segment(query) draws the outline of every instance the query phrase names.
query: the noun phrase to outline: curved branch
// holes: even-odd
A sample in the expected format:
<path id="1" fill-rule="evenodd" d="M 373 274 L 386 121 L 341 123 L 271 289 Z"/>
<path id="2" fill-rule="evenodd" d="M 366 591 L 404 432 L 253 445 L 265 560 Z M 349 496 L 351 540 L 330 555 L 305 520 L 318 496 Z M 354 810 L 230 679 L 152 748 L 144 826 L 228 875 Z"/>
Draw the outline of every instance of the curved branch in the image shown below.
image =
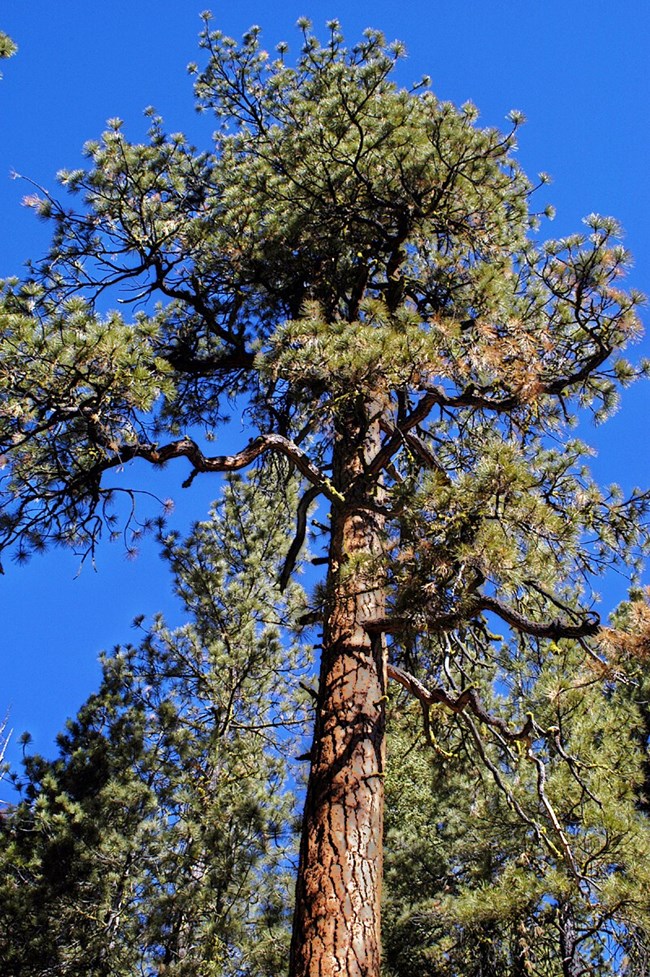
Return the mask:
<path id="1" fill-rule="evenodd" d="M 557 619 L 553 620 L 546 624 L 533 621 L 525 617 L 515 610 L 503 604 L 494 598 L 483 596 L 478 601 L 477 610 L 492 612 L 515 629 L 533 636 L 555 640 L 563 638 L 580 638 L 594 635 L 600 630 L 600 617 L 596 612 L 592 611 L 587 612 L 583 620 L 577 624 L 570 624 Z"/>
<path id="2" fill-rule="evenodd" d="M 564 638 L 577 639 L 595 635 L 601 628 L 600 617 L 595 611 L 588 611 L 579 623 L 573 624 L 557 619 L 542 623 L 528 618 L 494 598 L 481 595 L 463 610 L 453 613 L 436 616 L 428 613 L 424 607 L 421 620 L 430 632 L 444 632 L 469 622 L 479 614 L 486 611 L 494 614 L 516 630 L 534 637 L 556 640 Z M 413 627 L 417 620 L 407 616 L 376 618 L 365 623 L 365 629 L 370 633 L 385 633 L 400 634 Z"/>
<path id="3" fill-rule="evenodd" d="M 318 486 L 314 485 L 305 492 L 298 504 L 296 518 L 296 533 L 286 557 L 280 577 L 279 585 L 282 592 L 286 589 L 288 582 L 305 539 L 307 523 L 307 516 L 310 505 L 322 491 Z"/>
<path id="4" fill-rule="evenodd" d="M 182 438 L 161 447 L 151 444 L 124 446 L 114 455 L 94 467 L 91 472 L 84 473 L 85 478 L 96 475 L 136 458 L 142 459 L 156 466 L 161 466 L 175 458 L 186 457 L 192 465 L 192 471 L 183 484 L 184 488 L 189 486 L 197 474 L 207 472 L 231 472 L 238 471 L 250 465 L 259 457 L 269 451 L 284 455 L 307 480 L 334 503 L 342 503 L 344 498 L 303 450 L 291 440 L 277 434 L 264 434 L 250 441 L 244 449 L 232 455 L 206 456 L 191 438 Z"/>
<path id="5" fill-rule="evenodd" d="M 468 707 L 473 714 L 485 724 L 499 731 L 503 738 L 510 742 L 523 741 L 530 745 L 531 737 L 534 731 L 535 725 L 532 715 L 528 715 L 526 722 L 520 730 L 512 730 L 502 718 L 490 714 L 482 704 L 475 689 L 471 687 L 464 689 L 453 699 L 444 689 L 437 687 L 430 689 L 423 685 L 416 677 L 399 667 L 388 663 L 388 677 L 396 681 L 428 708 L 433 704 L 440 703 L 456 714 L 462 713 Z"/>

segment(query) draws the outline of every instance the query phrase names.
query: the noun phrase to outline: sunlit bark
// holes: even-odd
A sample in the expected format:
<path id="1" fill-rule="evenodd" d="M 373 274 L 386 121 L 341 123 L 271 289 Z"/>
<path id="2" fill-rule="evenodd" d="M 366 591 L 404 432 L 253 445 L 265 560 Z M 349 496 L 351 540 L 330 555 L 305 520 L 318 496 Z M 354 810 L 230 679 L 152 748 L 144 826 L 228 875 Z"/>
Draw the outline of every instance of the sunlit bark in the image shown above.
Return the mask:
<path id="1" fill-rule="evenodd" d="M 327 609 L 325 622 L 318 705 L 302 839 L 291 958 L 291 977 L 378 977 L 380 970 L 380 913 L 384 784 L 386 660 L 383 636 L 369 636 L 363 624 L 385 613 L 382 569 L 383 517 L 373 509 L 374 500 L 356 492 L 355 481 L 379 433 L 371 424 L 367 435 L 364 419 L 349 419 L 339 428 L 334 473 L 335 486 L 346 496 L 346 505 L 333 508 Z"/>

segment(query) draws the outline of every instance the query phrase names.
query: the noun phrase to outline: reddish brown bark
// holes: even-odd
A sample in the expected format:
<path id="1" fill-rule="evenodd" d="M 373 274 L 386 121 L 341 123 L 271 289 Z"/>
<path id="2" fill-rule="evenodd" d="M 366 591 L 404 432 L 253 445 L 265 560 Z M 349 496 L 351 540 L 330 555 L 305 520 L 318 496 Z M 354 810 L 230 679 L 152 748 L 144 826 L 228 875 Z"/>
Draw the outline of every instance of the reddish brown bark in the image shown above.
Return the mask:
<path id="1" fill-rule="evenodd" d="M 327 606 L 320 676 L 319 699 L 303 827 L 290 968 L 291 977 L 380 977 L 380 899 L 381 895 L 386 662 L 383 637 L 368 635 L 363 623 L 384 614 L 382 561 L 383 541 L 383 517 L 372 509 L 373 500 L 359 488 L 364 459 L 377 442 L 378 433 L 359 421 L 348 421 L 335 450 L 334 483 L 346 495 L 347 503 L 333 510 Z"/>

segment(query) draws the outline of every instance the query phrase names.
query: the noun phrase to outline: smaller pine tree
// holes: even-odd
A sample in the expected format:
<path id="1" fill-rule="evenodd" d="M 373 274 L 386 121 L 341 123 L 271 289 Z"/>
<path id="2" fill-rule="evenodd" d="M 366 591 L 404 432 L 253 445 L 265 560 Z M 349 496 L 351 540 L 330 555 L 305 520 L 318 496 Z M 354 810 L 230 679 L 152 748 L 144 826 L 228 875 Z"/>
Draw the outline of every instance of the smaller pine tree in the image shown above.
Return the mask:
<path id="1" fill-rule="evenodd" d="M 125 646 L 102 658 L 102 683 L 58 738 L 59 756 L 53 761 L 28 755 L 19 784 L 23 798 L 0 822 L 0 951 L 4 977 L 60 973 L 69 977 L 146 975 L 213 977 L 245 973 L 268 977 L 284 972 L 287 950 L 290 876 L 288 859 L 294 848 L 294 797 L 287 779 L 287 756 L 297 753 L 304 715 L 287 677 L 298 675 L 307 663 L 306 649 L 299 650 L 285 631 L 302 605 L 300 588 L 294 584 L 278 597 L 278 559 L 286 538 L 287 501 L 276 488 L 273 505 L 260 516 L 259 497 L 269 491 L 262 478 L 230 481 L 222 500 L 184 542 L 168 535 L 163 543 L 189 623 L 175 630 L 157 618 L 138 647 Z"/>
<path id="2" fill-rule="evenodd" d="M 585 652 L 584 644 L 562 641 L 543 643 L 536 667 L 528 656 L 506 698 L 503 673 L 491 684 L 476 669 L 468 675 L 495 717 L 501 717 L 511 729 L 533 715 L 538 734 L 508 744 L 500 734 L 473 717 L 436 707 L 437 740 L 425 743 L 420 714 L 399 698 L 392 707 L 389 731 L 392 759 L 387 785 L 387 860 L 384 929 L 387 972 L 392 977 L 494 977 L 506 973 L 515 977 L 640 974 L 634 962 L 648 952 L 646 937 L 650 920 L 650 821 L 643 806 L 648 753 L 643 711 L 644 693 L 632 673 Z M 493 646 L 495 656 L 506 657 L 511 684 L 513 648 Z M 607 632 L 618 646 L 633 641 L 631 635 Z M 538 735 L 544 729 L 550 734 L 545 741 Z"/>

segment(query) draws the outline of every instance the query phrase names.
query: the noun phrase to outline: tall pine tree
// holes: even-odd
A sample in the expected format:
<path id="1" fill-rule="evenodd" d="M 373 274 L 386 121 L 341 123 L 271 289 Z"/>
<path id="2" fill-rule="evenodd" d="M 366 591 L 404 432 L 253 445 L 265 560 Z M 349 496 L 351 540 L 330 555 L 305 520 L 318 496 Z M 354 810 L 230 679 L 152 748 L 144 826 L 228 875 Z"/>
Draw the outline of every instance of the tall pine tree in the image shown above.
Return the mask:
<path id="1" fill-rule="evenodd" d="M 318 699 L 298 872 L 290 977 L 379 975 L 385 733 L 388 674 L 429 706 L 438 701 L 508 743 L 534 743 L 540 765 L 555 734 L 532 716 L 519 729 L 491 716 L 465 677 L 468 655 L 490 674 L 497 666 L 484 633 L 493 619 L 508 627 L 519 655 L 537 656 L 547 641 L 587 640 L 599 631 L 589 581 L 609 565 L 634 558 L 647 499 L 598 490 L 585 467 L 586 448 L 569 432 L 577 410 L 588 408 L 604 419 L 616 403 L 617 388 L 636 376 L 620 350 L 639 333 L 638 296 L 620 288 L 627 260 L 614 220 L 590 215 L 584 233 L 540 245 L 530 183 L 514 158 L 518 113 L 507 133 L 479 126 L 475 108 L 439 102 L 423 82 L 404 91 L 390 77 L 401 50 L 370 30 L 356 47 L 346 49 L 336 21 L 322 46 L 304 21 L 302 51 L 292 65 L 282 45 L 275 61 L 266 55 L 255 28 L 238 44 L 206 25 L 202 38 L 204 66 L 195 69 L 197 106 L 217 119 L 213 145 L 199 153 L 154 117 L 148 143 L 131 144 L 116 120 L 101 141 L 87 145 L 88 167 L 61 176 L 80 204 L 71 208 L 46 195 L 32 203 L 54 226 L 52 249 L 27 282 L 7 285 L 2 304 L 0 441 L 5 465 L 0 540 L 21 555 L 57 542 L 88 551 L 120 515 L 134 529 L 137 499 L 123 467 L 135 459 L 156 467 L 182 458 L 191 474 L 234 471 L 281 455 L 302 478 L 303 488 L 279 580 L 287 585 L 303 547 L 310 504 L 318 500 L 326 583 L 315 595 L 310 617 L 323 628 Z M 581 869 L 551 802 L 542 792 L 534 829 L 573 875 Z M 247 422 L 250 441 L 228 456 L 210 454 L 210 439 L 234 404 Z M 97 299 L 111 293 L 134 301 L 133 317 L 96 312 Z M 494 766 L 481 740 L 470 733 L 468 744 Z M 441 678 L 434 690 L 418 683 L 418 674 Z"/>

